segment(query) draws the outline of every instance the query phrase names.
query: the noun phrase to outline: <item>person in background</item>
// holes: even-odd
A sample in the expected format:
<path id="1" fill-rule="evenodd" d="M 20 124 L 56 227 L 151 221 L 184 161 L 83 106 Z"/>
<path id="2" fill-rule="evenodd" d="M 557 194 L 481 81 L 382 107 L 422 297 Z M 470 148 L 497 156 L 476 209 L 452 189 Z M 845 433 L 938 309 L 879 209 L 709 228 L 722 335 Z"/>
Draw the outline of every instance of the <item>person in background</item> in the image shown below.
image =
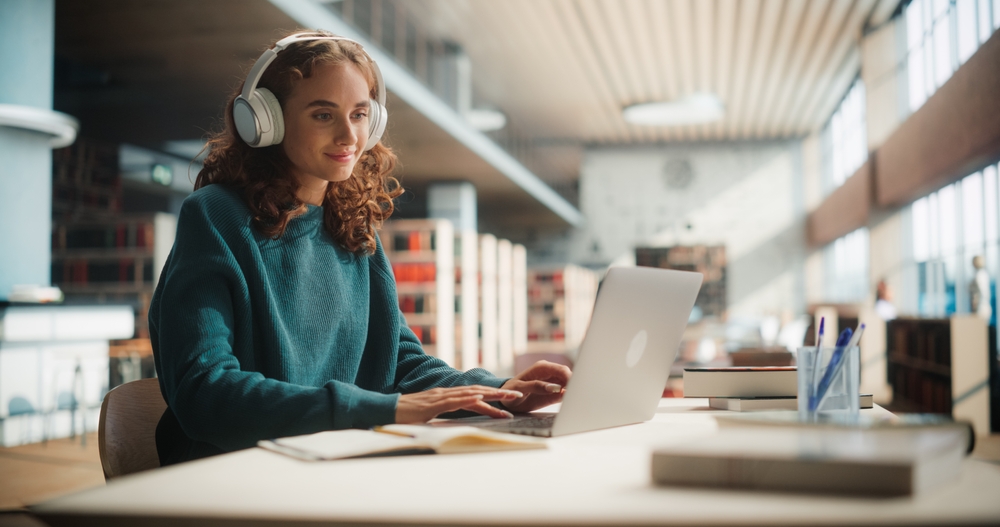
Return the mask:
<path id="1" fill-rule="evenodd" d="M 879 317 L 886 321 L 897 318 L 897 311 L 895 307 L 892 303 L 893 297 L 892 292 L 887 282 L 884 279 L 879 281 L 876 287 L 876 294 L 875 311 Z"/>
<path id="2" fill-rule="evenodd" d="M 512 379 L 501 379 L 484 370 L 458 371 L 426 353 L 400 312 L 393 273 L 375 229 L 393 213 L 393 199 L 403 191 L 391 174 L 397 158 L 385 143 L 368 144 L 374 100 L 378 95 L 377 67 L 358 44 L 323 32 L 308 32 L 303 39 L 290 39 L 261 74 L 258 89 L 272 92 L 284 139 L 278 144 L 254 149 L 244 141 L 233 114 L 238 92 L 229 97 L 224 128 L 210 139 L 208 156 L 180 212 L 175 243 L 163 269 L 149 312 L 149 327 L 160 388 L 168 406 L 155 432 L 161 464 L 165 465 L 254 446 L 259 440 L 335 429 L 365 428 L 392 423 L 421 423 L 447 412 L 466 411 L 500 418 L 559 402 L 571 374 L 565 366 L 540 361 Z"/>
<path id="3" fill-rule="evenodd" d="M 991 280 L 988 272 L 985 268 L 985 260 L 983 256 L 978 255 L 973 258 L 972 263 L 975 270 L 975 275 L 969 286 L 970 293 L 971 311 L 981 318 L 990 321 L 992 317 L 992 305 Z"/>

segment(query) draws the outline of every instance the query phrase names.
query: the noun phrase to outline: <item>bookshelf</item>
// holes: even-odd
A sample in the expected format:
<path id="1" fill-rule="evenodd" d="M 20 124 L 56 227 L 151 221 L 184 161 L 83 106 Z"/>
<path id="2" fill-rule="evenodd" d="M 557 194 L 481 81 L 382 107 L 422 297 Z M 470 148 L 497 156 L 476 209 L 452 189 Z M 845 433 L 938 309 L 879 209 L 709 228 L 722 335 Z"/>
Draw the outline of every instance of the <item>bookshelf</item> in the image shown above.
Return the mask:
<path id="1" fill-rule="evenodd" d="M 480 326 L 480 366 L 492 372 L 496 372 L 499 364 L 498 322 L 498 301 L 497 238 L 490 234 L 484 234 L 479 237 L 480 258 L 479 263 L 480 297 L 480 310 L 479 314 Z"/>
<path id="2" fill-rule="evenodd" d="M 499 239 L 497 243 L 497 345 L 498 359 L 496 372 L 501 375 L 512 375 L 514 367 L 513 332 L 513 245 L 509 240 Z"/>
<path id="3" fill-rule="evenodd" d="M 57 219 L 53 221 L 52 246 L 51 281 L 62 289 L 68 301 L 119 302 L 130 303 L 136 310 L 136 338 L 149 338 L 147 318 L 149 304 L 161 270 L 172 247 L 176 232 L 176 217 L 166 213 L 143 213 L 139 214 L 92 215 L 85 219 Z"/>
<path id="4" fill-rule="evenodd" d="M 592 314 L 598 286 L 598 274 L 591 270 L 573 265 L 553 267 L 529 267 L 526 272 L 527 300 L 526 352 L 531 353 L 548 353 L 565 354 L 572 359 L 582 341 Z"/>
<path id="5" fill-rule="evenodd" d="M 887 377 L 893 388 L 893 408 L 898 411 L 941 413 L 972 422 L 978 434 L 988 434 L 990 430 L 989 360 L 991 345 L 986 321 L 971 315 L 960 315 L 947 319 L 898 318 L 887 323 Z"/>
<path id="6" fill-rule="evenodd" d="M 726 255 L 725 246 L 693 245 L 695 246 L 681 246 L 646 248 L 636 248 L 636 265 L 669 269 L 700 272 L 705 277 L 694 306 L 700 310 L 702 316 L 722 318 L 726 310 Z"/>
<path id="7" fill-rule="evenodd" d="M 455 266 L 454 235 L 452 224 L 446 220 L 395 220 L 384 224 L 381 234 L 384 249 L 391 264 L 396 281 L 399 304 L 409 326 L 421 342 L 426 353 L 436 356 L 452 366 L 456 366 L 455 341 L 456 334 L 455 303 L 456 275 Z"/>
<path id="8" fill-rule="evenodd" d="M 119 148 L 117 144 L 98 141 L 86 138 L 78 138 L 73 144 L 65 148 L 53 150 L 52 209 L 53 217 L 57 219 L 66 219 L 82 214 L 113 214 L 122 211 L 122 187 L 119 166 Z"/>
<path id="9" fill-rule="evenodd" d="M 455 277 L 456 300 L 455 305 L 456 329 L 455 335 L 456 349 L 456 368 L 468 371 L 479 366 L 479 265 L 478 234 L 471 229 L 455 233 L 454 260 L 456 262 Z"/>

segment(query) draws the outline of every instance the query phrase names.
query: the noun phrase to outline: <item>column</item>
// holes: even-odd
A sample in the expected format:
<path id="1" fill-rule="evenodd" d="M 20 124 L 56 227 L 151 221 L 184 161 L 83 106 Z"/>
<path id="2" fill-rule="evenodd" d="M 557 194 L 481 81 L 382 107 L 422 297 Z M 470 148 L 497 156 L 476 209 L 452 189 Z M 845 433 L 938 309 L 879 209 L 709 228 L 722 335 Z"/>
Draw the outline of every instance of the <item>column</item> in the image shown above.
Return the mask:
<path id="1" fill-rule="evenodd" d="M 77 125 L 72 118 L 52 111 L 54 48 L 54 0 L 3 0 L 0 4 L 0 73 L 0 300 L 8 300 L 13 287 L 18 284 L 45 286 L 50 285 L 51 245 L 52 148 L 73 143 Z"/>

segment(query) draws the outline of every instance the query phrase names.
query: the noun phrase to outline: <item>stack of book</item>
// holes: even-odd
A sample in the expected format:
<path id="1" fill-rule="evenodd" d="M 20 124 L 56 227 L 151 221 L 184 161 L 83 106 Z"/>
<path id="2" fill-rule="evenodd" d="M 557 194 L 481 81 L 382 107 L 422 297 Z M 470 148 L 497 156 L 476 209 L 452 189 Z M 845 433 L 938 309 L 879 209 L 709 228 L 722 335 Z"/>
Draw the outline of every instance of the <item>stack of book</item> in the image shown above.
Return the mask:
<path id="1" fill-rule="evenodd" d="M 797 409 L 797 369 L 791 367 L 742 367 L 720 368 L 684 368 L 684 397 L 708 398 L 710 407 L 721 410 L 742 411 Z M 873 402 L 871 394 L 860 394 L 861 408 L 872 408 Z"/>

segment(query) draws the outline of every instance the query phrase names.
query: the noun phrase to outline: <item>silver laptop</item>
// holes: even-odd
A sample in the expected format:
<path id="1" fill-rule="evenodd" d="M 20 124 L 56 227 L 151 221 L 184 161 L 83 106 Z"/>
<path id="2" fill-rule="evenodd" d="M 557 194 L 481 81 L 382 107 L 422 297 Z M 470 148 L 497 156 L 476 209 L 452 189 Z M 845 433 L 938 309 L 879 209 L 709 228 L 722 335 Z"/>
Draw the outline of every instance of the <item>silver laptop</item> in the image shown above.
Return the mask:
<path id="1" fill-rule="evenodd" d="M 699 273 L 640 267 L 610 269 L 601 285 L 590 324 L 580 348 L 577 361 L 558 413 L 518 415 L 511 419 L 470 418 L 453 420 L 452 424 L 472 425 L 496 431 L 551 437 L 642 422 L 652 418 L 658 405 L 703 278 Z"/>

